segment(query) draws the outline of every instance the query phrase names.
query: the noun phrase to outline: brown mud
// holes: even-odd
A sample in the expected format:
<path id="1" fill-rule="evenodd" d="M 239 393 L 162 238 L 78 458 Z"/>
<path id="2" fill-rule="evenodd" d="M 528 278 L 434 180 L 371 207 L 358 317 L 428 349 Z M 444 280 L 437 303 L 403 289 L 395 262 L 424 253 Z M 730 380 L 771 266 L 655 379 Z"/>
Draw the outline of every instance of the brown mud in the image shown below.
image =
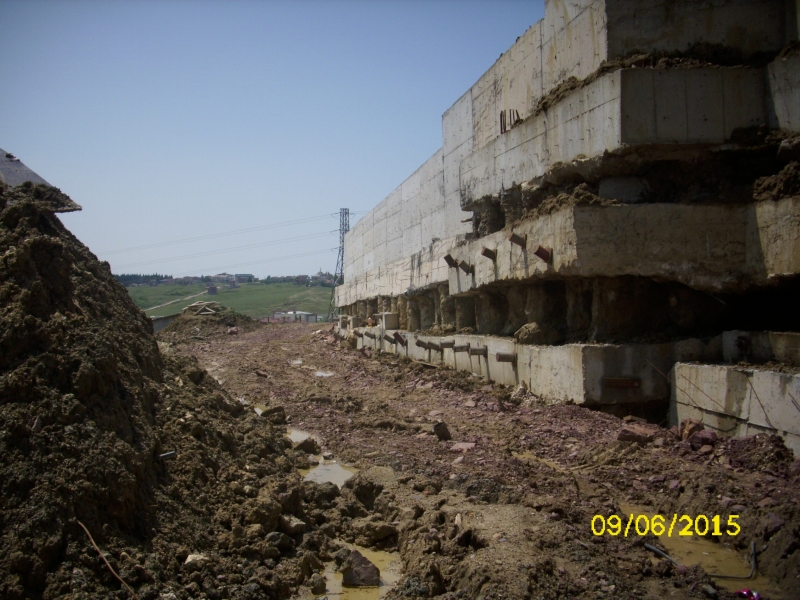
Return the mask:
<path id="1" fill-rule="evenodd" d="M 721 515 L 723 523 L 735 510 L 742 528 L 740 536 L 704 537 L 738 563 L 730 565 L 732 574 L 747 571 L 750 542 L 757 542 L 760 575 L 770 598 L 790 598 L 800 567 L 798 528 L 800 521 L 800 466 L 778 438 L 766 436 L 721 441 L 701 454 L 669 431 L 650 424 L 645 444 L 616 441 L 625 422 L 613 416 L 573 406 L 537 406 L 527 393 L 490 384 L 466 374 L 385 355 L 346 349 L 327 329 L 314 331 L 315 325 L 267 325 L 235 340 L 221 338 L 205 343 L 189 338 L 172 340 L 170 351 L 195 356 L 200 364 L 216 369 L 230 395 L 284 409 L 291 427 L 313 434 L 325 450 L 359 471 L 344 487 L 359 500 L 355 514 L 341 506 L 318 515 L 314 521 L 324 536 L 368 547 L 400 550 L 405 575 L 387 597 L 498 598 L 706 597 L 702 586 L 715 586 L 721 598 L 732 597 L 731 585 L 713 581 L 704 570 L 691 564 L 677 568 L 644 548 L 645 542 L 664 549 L 655 536 L 593 536 L 590 523 L 594 515 L 624 514 L 623 505 L 631 504 L 655 514 Z M 454 439 L 440 442 L 432 432 L 434 422 L 444 419 Z M 333 372 L 331 377 L 314 377 L 317 371 Z"/>

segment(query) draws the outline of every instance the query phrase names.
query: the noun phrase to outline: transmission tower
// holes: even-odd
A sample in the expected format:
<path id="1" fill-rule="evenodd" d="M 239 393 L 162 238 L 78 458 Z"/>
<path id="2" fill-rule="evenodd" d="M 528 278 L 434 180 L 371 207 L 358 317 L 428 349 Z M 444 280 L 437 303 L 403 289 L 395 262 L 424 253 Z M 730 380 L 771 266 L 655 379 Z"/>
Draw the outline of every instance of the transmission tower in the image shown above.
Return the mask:
<path id="1" fill-rule="evenodd" d="M 349 230 L 349 218 L 350 214 L 348 208 L 342 208 L 340 211 L 340 242 L 336 269 L 334 277 L 334 286 L 332 292 L 329 310 L 328 320 L 332 321 L 337 318 L 338 311 L 336 304 L 336 287 L 340 285 L 344 282 L 344 247 L 345 235 Z"/>

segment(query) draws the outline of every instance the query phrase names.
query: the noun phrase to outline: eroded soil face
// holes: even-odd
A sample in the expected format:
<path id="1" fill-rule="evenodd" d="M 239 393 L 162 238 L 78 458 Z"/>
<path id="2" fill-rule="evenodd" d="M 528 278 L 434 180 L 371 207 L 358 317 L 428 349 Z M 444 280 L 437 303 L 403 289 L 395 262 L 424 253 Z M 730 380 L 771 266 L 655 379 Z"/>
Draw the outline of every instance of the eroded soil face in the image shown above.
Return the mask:
<path id="1" fill-rule="evenodd" d="M 765 436 L 725 441 L 697 450 L 671 432 L 653 425 L 629 424 L 613 416 L 573 406 L 537 406 L 526 393 L 486 383 L 467 374 L 345 348 L 330 332 L 313 325 L 267 325 L 246 333 L 189 336 L 184 328 L 158 334 L 165 354 L 193 356 L 233 398 L 267 407 L 283 407 L 289 426 L 312 434 L 324 450 L 359 471 L 330 504 L 303 513 L 324 553 L 332 554 L 340 542 L 400 550 L 405 573 L 389 597 L 493 598 L 584 598 L 707 597 L 715 587 L 720 597 L 734 597 L 731 591 L 751 587 L 769 598 L 792 598 L 800 571 L 800 466 L 777 438 Z M 591 525 L 594 516 L 623 515 L 642 514 L 678 515 L 720 517 L 724 532 L 729 514 L 739 514 L 740 535 L 706 536 L 707 545 L 688 550 L 649 534 L 593 535 Z M 730 573 L 747 574 L 750 544 L 755 541 L 760 578 L 754 581 L 713 579 L 693 562 L 706 556 L 729 565 Z M 675 554 L 687 566 L 676 566 L 645 549 L 646 543 Z M 431 429 L 437 421 L 445 421 L 453 439 L 440 441 Z M 286 454 L 296 467 L 308 467 L 307 452 L 296 450 Z M 617 440 L 623 426 L 644 436 L 640 443 Z"/>

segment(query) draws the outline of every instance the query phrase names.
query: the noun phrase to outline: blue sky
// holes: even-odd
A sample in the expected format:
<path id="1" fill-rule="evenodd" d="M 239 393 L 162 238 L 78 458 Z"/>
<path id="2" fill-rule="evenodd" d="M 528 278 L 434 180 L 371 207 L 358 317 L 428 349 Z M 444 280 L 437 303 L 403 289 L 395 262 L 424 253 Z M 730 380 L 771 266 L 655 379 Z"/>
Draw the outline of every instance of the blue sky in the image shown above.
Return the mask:
<path id="1" fill-rule="evenodd" d="M 373 208 L 441 146 L 441 116 L 544 11 L 544 0 L 532 1 L 209 1 L 4 1 L 0 3 L 0 145 L 84 207 L 82 212 L 61 216 L 66 226 L 117 272 L 156 272 L 183 275 L 246 271 L 258 276 L 296 274 L 335 269 L 336 256 L 338 217 L 324 217 L 345 206 L 362 214 Z"/>

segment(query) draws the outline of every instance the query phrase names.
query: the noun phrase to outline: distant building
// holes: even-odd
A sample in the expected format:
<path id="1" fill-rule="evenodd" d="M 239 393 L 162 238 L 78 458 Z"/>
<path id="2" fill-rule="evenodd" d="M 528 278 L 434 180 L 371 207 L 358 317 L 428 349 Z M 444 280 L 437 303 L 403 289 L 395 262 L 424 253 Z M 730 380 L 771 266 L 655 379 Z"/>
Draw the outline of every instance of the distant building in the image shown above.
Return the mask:
<path id="1" fill-rule="evenodd" d="M 218 290 L 217 286 L 213 285 L 209 285 L 211 286 L 208 286 L 207 291 L 208 295 L 216 295 L 218 294 Z"/>
<path id="2" fill-rule="evenodd" d="M 250 283 L 254 281 L 254 276 L 251 274 L 235 274 L 234 277 L 236 282 L 239 283 Z"/>

